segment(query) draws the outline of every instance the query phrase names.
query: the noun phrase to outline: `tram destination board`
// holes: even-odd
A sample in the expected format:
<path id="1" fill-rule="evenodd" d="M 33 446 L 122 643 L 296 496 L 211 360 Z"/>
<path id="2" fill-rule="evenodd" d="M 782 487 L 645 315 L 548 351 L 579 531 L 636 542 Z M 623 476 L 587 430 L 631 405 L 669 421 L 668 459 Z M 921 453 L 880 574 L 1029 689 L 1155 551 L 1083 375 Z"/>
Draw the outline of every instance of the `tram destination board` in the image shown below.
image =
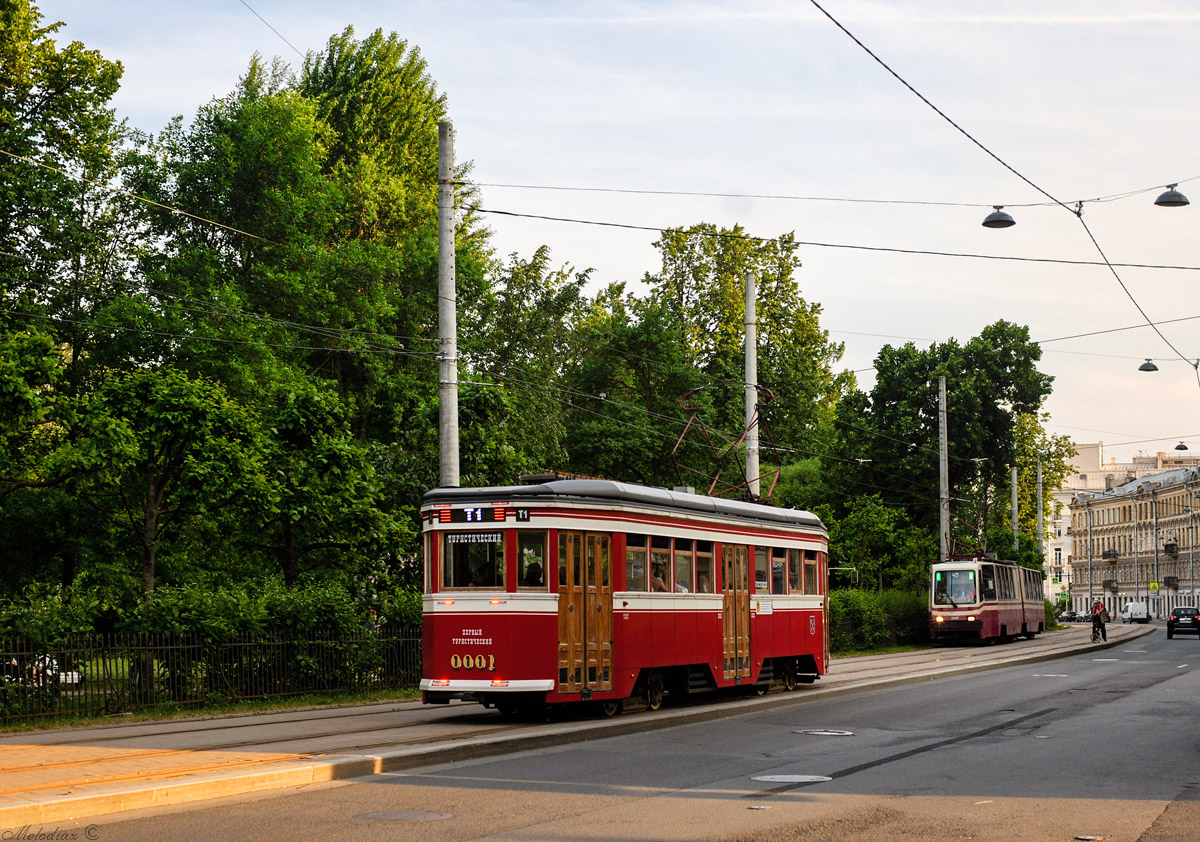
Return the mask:
<path id="1" fill-rule="evenodd" d="M 500 506 L 477 506 L 473 507 L 440 508 L 435 511 L 435 520 L 440 523 L 489 523 L 504 522 L 511 517 L 520 522 L 529 522 L 529 509 Z"/>

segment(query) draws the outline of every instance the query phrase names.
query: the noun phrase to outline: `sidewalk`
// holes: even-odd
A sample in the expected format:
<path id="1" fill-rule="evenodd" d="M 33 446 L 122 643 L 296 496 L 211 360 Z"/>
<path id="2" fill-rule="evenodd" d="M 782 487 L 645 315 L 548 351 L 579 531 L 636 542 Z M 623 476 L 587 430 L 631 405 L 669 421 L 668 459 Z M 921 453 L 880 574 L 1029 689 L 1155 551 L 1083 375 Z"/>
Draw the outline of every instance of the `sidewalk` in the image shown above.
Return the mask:
<path id="1" fill-rule="evenodd" d="M 412 767 L 630 733 L 677 724 L 713 720 L 859 688 L 924 680 L 931 676 L 996 668 L 1075 655 L 1084 650 L 1117 646 L 1153 632 L 1153 625 L 1109 625 L 1109 643 L 1089 644 L 1090 627 L 1078 626 L 1007 645 L 943 648 L 832 661 L 830 672 L 816 684 L 791 692 L 620 716 L 612 719 L 577 719 L 558 722 L 508 722 L 472 703 L 445 707 L 406 703 L 290 711 L 256 715 L 158 721 L 23 733 L 0 737 L 0 830 L 42 826 L 91 816 L 363 776 Z"/>

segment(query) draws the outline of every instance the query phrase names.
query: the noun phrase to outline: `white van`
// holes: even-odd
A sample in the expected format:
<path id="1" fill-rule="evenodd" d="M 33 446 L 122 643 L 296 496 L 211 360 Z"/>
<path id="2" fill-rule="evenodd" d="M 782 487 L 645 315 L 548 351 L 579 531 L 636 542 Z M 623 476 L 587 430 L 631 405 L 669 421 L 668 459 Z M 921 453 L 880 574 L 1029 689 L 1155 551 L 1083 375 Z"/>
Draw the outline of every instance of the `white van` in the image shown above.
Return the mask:
<path id="1" fill-rule="evenodd" d="M 1142 602 L 1129 602 L 1122 609 L 1121 615 L 1123 623 L 1139 622 L 1140 623 L 1148 623 L 1149 616 L 1146 603 Z"/>

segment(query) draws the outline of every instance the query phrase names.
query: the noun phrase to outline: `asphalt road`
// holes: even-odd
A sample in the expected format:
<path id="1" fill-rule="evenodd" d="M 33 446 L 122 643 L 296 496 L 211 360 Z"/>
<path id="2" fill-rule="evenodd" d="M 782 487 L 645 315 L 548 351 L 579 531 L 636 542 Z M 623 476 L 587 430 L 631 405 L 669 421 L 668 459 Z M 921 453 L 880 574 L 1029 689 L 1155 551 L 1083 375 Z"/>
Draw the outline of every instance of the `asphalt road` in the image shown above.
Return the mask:
<path id="1" fill-rule="evenodd" d="M 740 840 L 1069 840 L 1084 838 L 1149 842 L 1192 842 L 1200 837 L 1200 740 L 1195 729 L 1200 706 L 1200 641 L 1191 636 L 1168 641 L 1160 628 L 1153 635 L 1111 649 L 1054 660 L 815 699 L 711 721 L 582 743 L 319 785 L 297 792 L 253 796 L 60 827 L 80 839 L 119 840 L 390 840 L 452 842 L 456 840 Z"/>

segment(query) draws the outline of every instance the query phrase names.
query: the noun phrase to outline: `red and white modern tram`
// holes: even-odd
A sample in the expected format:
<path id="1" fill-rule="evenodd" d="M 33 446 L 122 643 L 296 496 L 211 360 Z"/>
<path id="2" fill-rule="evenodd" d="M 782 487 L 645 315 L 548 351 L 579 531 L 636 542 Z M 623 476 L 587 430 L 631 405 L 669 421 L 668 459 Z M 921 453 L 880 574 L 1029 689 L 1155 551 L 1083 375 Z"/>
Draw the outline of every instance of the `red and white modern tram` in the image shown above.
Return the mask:
<path id="1" fill-rule="evenodd" d="M 954 639 L 963 640 L 1003 641 L 1023 635 L 1030 639 L 1045 628 L 1045 609 L 1043 593 L 1043 575 L 1040 571 L 1020 566 L 1016 562 L 980 557 L 954 558 L 932 566 L 930 636 L 935 642 Z"/>
<path id="2" fill-rule="evenodd" d="M 468 698 L 507 712 L 528 706 L 586 701 L 600 702 L 606 713 L 661 705 L 663 696 L 738 686 L 764 691 L 774 682 L 788 689 L 814 680 L 827 670 L 827 531 L 812 513 L 604 480 L 567 479 L 516 487 L 439 488 L 426 493 L 422 506 L 425 570 L 422 688 L 426 704 Z"/>

